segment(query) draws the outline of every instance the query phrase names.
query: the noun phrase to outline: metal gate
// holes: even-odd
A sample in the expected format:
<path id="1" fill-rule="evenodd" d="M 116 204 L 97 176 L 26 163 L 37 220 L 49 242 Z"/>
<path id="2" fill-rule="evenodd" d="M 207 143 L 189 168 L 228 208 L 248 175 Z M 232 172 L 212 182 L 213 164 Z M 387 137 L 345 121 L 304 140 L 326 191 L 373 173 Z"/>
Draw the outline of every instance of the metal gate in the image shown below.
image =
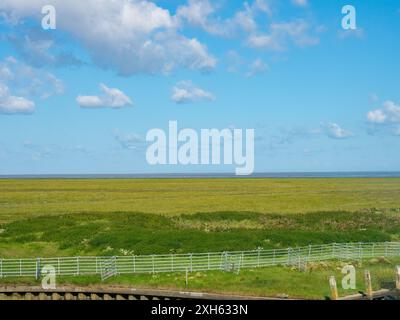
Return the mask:
<path id="1" fill-rule="evenodd" d="M 114 256 L 108 259 L 103 259 L 100 266 L 101 268 L 101 277 L 102 281 L 103 281 L 109 278 L 117 275 L 117 268 L 116 257 Z"/>

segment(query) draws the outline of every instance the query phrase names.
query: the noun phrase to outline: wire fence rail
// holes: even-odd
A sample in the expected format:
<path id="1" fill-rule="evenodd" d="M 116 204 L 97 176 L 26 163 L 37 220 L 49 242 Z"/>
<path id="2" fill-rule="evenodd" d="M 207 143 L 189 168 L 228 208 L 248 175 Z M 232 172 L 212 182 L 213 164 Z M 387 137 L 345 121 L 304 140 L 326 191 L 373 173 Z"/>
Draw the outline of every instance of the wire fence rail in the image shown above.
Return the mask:
<path id="1" fill-rule="evenodd" d="M 312 262 L 317 262 L 329 260 L 359 260 L 380 257 L 400 257 L 400 242 L 364 243 L 336 243 L 320 245 L 312 245 L 296 248 L 241 251 L 180 254 L 120 256 L 94 256 L 20 259 L 0 259 L 0 278 L 9 277 L 40 277 L 42 267 L 51 265 L 54 269 L 57 276 L 101 275 L 104 279 L 111 275 L 126 274 L 137 274 L 171 272 L 191 272 L 213 270 L 221 270 L 230 271 L 243 269 L 276 266 L 295 266 L 301 268 Z"/>

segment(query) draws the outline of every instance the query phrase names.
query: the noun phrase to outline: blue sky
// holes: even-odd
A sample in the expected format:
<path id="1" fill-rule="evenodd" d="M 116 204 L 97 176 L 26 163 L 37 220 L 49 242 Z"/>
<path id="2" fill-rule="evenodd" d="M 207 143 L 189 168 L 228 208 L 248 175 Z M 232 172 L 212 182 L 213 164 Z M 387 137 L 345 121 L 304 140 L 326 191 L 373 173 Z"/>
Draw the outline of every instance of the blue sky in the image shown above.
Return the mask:
<path id="1" fill-rule="evenodd" d="M 256 137 L 255 148 L 255 172 L 308 171 L 400 171 L 400 66 L 399 60 L 400 4 L 394 0 L 348 1 L 300 0 L 209 1 L 203 0 L 179 1 L 87 0 L 83 6 L 81 1 L 3 0 L 0 5 L 0 174 L 26 174 L 196 172 L 233 172 L 234 166 L 149 166 L 145 160 L 146 132 L 153 128 L 168 129 L 168 121 L 177 119 L 179 128 L 254 128 Z M 49 3 L 56 8 L 56 30 L 43 30 L 41 26 L 41 8 Z M 342 30 L 342 6 L 350 4 L 356 8 L 357 30 Z"/>

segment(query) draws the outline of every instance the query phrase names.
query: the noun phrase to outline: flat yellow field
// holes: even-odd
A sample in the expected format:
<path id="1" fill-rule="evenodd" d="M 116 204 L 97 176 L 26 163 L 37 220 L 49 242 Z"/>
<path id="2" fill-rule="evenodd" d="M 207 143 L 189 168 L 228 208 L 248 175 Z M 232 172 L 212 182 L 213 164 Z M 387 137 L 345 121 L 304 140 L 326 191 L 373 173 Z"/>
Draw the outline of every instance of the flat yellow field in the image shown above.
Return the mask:
<path id="1" fill-rule="evenodd" d="M 339 210 L 352 211 L 369 208 L 400 208 L 400 178 L 336 178 L 324 179 L 317 178 L 313 179 L 112 179 L 92 179 L 70 180 L 66 179 L 48 180 L 0 180 L 0 222 L 8 222 L 28 217 L 74 213 L 137 212 L 171 214 L 223 211 L 251 211 L 263 213 L 298 213 Z"/>

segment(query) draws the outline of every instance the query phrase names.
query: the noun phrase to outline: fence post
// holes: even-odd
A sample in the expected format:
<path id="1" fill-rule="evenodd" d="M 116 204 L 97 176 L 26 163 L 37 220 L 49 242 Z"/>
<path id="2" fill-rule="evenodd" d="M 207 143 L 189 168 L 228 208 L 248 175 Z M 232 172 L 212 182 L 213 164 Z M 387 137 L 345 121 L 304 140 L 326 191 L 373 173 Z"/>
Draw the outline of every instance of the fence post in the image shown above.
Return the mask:
<path id="1" fill-rule="evenodd" d="M 80 271 L 80 257 L 78 256 L 76 261 L 77 265 L 77 274 L 79 277 Z"/>
<path id="2" fill-rule="evenodd" d="M 276 261 L 276 249 L 274 249 L 273 252 L 273 264 L 275 267 Z"/>
<path id="3" fill-rule="evenodd" d="M 57 259 L 57 265 L 58 263 L 57 267 L 58 271 L 58 275 L 60 275 L 61 271 L 60 260 L 60 258 Z M 96 274 L 97 272 L 97 262 L 96 264 Z"/>
<path id="4" fill-rule="evenodd" d="M 359 255 L 359 259 L 361 262 L 363 257 L 362 250 L 362 245 L 360 241 L 359 243 L 359 248 L 358 252 L 359 250 L 358 257 Z"/>
<path id="5" fill-rule="evenodd" d="M 136 273 L 136 262 L 135 255 L 133 255 L 132 259 L 133 257 L 133 273 Z"/>
<path id="6" fill-rule="evenodd" d="M 298 269 L 301 270 L 301 249 L 299 246 L 298 251 Z"/>
<path id="7" fill-rule="evenodd" d="M 208 253 L 208 263 L 207 261 L 208 265 L 208 270 L 210 270 L 210 253 Z"/>
<path id="8" fill-rule="evenodd" d="M 155 266 L 154 255 L 152 255 L 152 272 L 154 275 L 155 271 Z"/>
<path id="9" fill-rule="evenodd" d="M 241 254 L 241 260 L 240 267 L 243 268 L 244 255 L 244 251 L 242 251 Z"/>
<path id="10" fill-rule="evenodd" d="M 171 270 L 173 273 L 174 269 L 174 256 L 175 255 L 171 254 Z"/>
<path id="11" fill-rule="evenodd" d="M 190 254 L 190 272 L 194 271 L 193 270 L 193 263 L 192 258 L 193 254 L 191 252 Z"/>
<path id="12" fill-rule="evenodd" d="M 397 244 L 397 248 L 398 252 L 397 255 L 400 255 L 400 250 L 399 243 L 395 243 Z"/>
<path id="13" fill-rule="evenodd" d="M 372 300 L 373 297 L 372 284 L 370 272 L 367 270 L 365 270 L 365 278 L 364 276 L 365 282 L 366 292 L 367 298 Z"/>
<path id="14" fill-rule="evenodd" d="M 35 276 L 36 280 L 38 280 L 40 276 L 40 258 L 37 258 L 36 261 L 36 269 Z"/>
<path id="15" fill-rule="evenodd" d="M 398 248 L 397 250 L 398 250 L 397 256 L 398 255 L 400 255 L 400 250 L 399 243 L 396 243 Z"/>
<path id="16" fill-rule="evenodd" d="M 22 259 L 20 259 L 19 262 L 19 273 L 21 277 L 22 275 Z"/>
<path id="17" fill-rule="evenodd" d="M 396 266 L 396 289 L 399 290 L 400 290 L 400 266 Z"/>
<path id="18" fill-rule="evenodd" d="M 308 253 L 307 262 L 311 261 L 310 260 L 312 249 L 312 245 L 310 244 L 308 249 Z"/>
<path id="19" fill-rule="evenodd" d="M 329 279 L 330 290 L 331 294 L 331 299 L 333 300 L 337 300 L 338 298 L 338 293 L 336 280 L 334 276 L 331 276 Z"/>
<path id="20" fill-rule="evenodd" d="M 261 249 L 260 248 L 256 249 L 258 250 L 257 263 L 257 267 L 260 267 L 260 253 Z"/>
<path id="21" fill-rule="evenodd" d="M 388 244 L 389 243 L 385 242 L 385 257 L 389 256 L 388 255 Z"/>
<path id="22" fill-rule="evenodd" d="M 353 257 L 351 255 L 351 250 L 350 250 L 351 248 L 350 243 L 347 243 L 346 245 L 347 259 L 352 259 Z"/>

